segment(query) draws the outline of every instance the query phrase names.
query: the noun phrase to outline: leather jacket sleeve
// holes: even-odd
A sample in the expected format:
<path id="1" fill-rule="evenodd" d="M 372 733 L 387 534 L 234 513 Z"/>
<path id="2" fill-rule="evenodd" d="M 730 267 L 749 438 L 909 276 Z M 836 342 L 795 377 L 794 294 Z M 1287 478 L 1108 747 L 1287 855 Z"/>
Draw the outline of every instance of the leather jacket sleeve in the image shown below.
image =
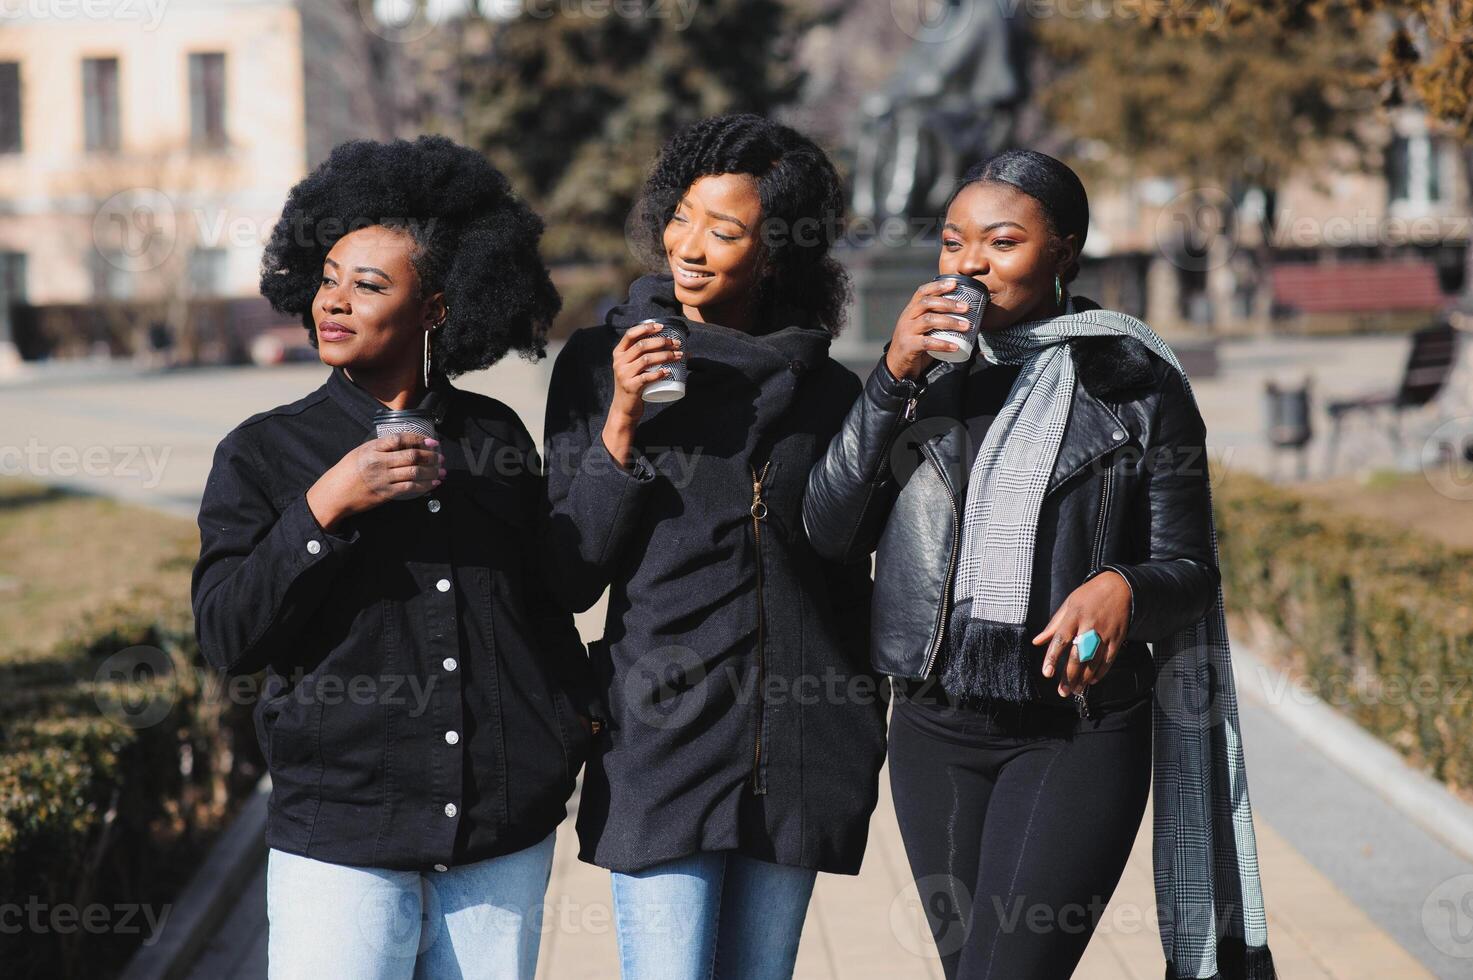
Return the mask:
<path id="1" fill-rule="evenodd" d="M 1126 641 L 1154 641 L 1163 639 L 1199 620 L 1215 600 L 1221 576 L 1213 555 L 1211 515 L 1204 422 L 1178 371 L 1168 370 L 1147 450 L 1139 464 L 1143 469 L 1142 492 L 1136 496 L 1136 524 L 1148 528 L 1149 556 L 1135 563 L 1108 563 L 1099 570 L 1114 570 L 1126 579 L 1133 597 Z"/>
<path id="2" fill-rule="evenodd" d="M 907 404 L 922 388 L 910 380 L 894 378 L 881 357 L 824 456 L 810 471 L 802 509 L 804 526 L 813 549 L 825 559 L 847 564 L 869 555 L 877 546 L 900 486 L 889 463 L 890 448 L 905 422 L 904 415 Z"/>

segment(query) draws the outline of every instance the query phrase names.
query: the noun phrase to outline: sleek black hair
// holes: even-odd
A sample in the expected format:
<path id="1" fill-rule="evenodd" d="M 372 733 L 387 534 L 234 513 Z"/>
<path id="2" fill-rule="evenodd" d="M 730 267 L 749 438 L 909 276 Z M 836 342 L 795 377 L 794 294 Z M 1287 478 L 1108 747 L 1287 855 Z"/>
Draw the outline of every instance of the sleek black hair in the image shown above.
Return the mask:
<path id="1" fill-rule="evenodd" d="M 1073 169 L 1053 157 L 1030 149 L 1010 149 L 986 158 L 970 167 L 962 176 L 945 205 L 948 210 L 957 195 L 968 186 L 977 183 L 996 183 L 1010 185 L 1038 202 L 1049 224 L 1050 231 L 1058 240 L 1074 234 L 1082 252 L 1089 224 L 1089 207 L 1084 185 Z M 1077 257 L 1061 275 L 1063 283 L 1071 282 L 1080 271 Z"/>
<path id="2" fill-rule="evenodd" d="M 763 320 L 777 310 L 790 311 L 836 336 L 842 330 L 849 289 L 849 276 L 830 253 L 844 214 L 842 184 L 828 156 L 809 138 L 788 127 L 753 114 L 731 114 L 704 119 L 675 136 L 664 148 L 647 180 L 630 235 L 644 257 L 654 268 L 665 268 L 663 234 L 686 190 L 700 177 L 727 173 L 751 175 L 757 182 L 762 214 L 759 246 L 765 250 L 763 276 L 758 288 L 757 308 Z"/>
<path id="3" fill-rule="evenodd" d="M 421 136 L 413 142 L 354 140 L 337 145 L 324 163 L 293 187 L 264 252 L 259 290 L 279 313 L 300 314 L 314 347 L 318 344 L 311 310 L 326 255 L 338 240 L 354 230 L 379 225 L 405 230 L 414 242 L 412 259 L 423 297 L 442 290 L 449 313 L 433 344 L 434 367 L 449 377 L 487 367 L 515 349 L 532 361 L 545 356 L 547 332 L 562 303 L 537 250 L 543 227 L 541 219 L 514 195 L 506 178 L 479 153 L 442 136 Z"/>

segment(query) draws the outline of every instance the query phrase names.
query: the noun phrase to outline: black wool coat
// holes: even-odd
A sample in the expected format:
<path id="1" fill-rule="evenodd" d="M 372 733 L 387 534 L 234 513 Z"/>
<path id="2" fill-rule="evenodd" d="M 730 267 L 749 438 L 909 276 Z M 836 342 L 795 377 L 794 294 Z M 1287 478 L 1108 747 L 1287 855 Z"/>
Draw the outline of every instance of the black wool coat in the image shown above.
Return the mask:
<path id="1" fill-rule="evenodd" d="M 551 507 L 547 545 L 554 587 L 571 610 L 585 610 L 611 587 L 604 636 L 589 649 L 595 681 L 606 705 L 607 723 L 591 747 L 577 816 L 582 860 L 629 873 L 698 852 L 728 850 L 783 864 L 853 875 L 859 870 L 885 748 L 885 704 L 867 655 L 871 585 L 868 555 L 846 564 L 820 559 L 807 540 L 800 516 L 808 472 L 825 450 L 860 391 L 859 379 L 828 356 L 830 336 L 817 326 L 784 326 L 755 335 L 713 324 L 690 323 L 688 394 L 678 402 L 647 405 L 637 432 L 637 457 L 630 471 L 616 464 L 600 437 L 614 389 L 610 354 L 625 330 L 652 316 L 680 314 L 669 276 L 649 276 L 634 283 L 630 298 L 599 325 L 575 332 L 556 360 L 547 404 L 546 447 Z"/>

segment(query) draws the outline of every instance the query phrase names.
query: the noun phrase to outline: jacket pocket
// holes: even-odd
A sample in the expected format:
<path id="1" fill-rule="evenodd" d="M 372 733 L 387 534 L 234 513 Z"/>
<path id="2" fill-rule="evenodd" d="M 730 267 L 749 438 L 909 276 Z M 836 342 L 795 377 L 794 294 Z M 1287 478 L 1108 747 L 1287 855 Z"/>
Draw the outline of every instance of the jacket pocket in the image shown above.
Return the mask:
<path id="1" fill-rule="evenodd" d="M 515 485 L 499 477 L 479 477 L 473 479 L 466 495 L 479 514 L 488 519 L 522 529 L 530 525 L 530 515 L 526 513 L 526 500 Z"/>
<path id="2" fill-rule="evenodd" d="M 477 478 L 466 493 L 468 518 L 463 525 L 464 531 L 479 543 L 474 552 L 485 555 L 484 564 L 491 569 L 500 589 L 504 589 L 514 603 L 523 601 L 522 565 L 526 556 L 531 523 L 530 516 L 525 513 L 525 498 L 516 487 L 498 478 Z"/>
<path id="3" fill-rule="evenodd" d="M 593 737 L 580 719 L 571 698 L 554 682 L 552 698 L 567 766 L 567 777 L 574 781 L 588 756 Z"/>
<path id="4" fill-rule="evenodd" d="M 301 848 L 308 847 L 321 800 L 318 791 L 322 762 L 318 739 L 321 706 L 315 698 L 308 699 L 300 693 L 300 683 L 297 688 L 266 703 L 262 710 L 263 750 L 272 779 L 270 808 L 284 820 L 273 825 L 273 833 L 284 843 Z"/>

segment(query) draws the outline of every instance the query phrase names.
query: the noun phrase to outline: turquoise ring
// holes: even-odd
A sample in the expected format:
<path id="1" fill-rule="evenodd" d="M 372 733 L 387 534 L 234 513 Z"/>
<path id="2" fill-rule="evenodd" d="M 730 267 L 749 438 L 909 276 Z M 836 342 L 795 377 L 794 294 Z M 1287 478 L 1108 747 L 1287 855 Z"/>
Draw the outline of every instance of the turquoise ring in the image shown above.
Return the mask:
<path id="1" fill-rule="evenodd" d="M 1097 651 L 1100 641 L 1098 634 L 1094 629 L 1089 629 L 1084 633 L 1074 638 L 1073 643 L 1078 649 L 1078 660 L 1082 663 L 1087 663 L 1093 659 Z"/>

